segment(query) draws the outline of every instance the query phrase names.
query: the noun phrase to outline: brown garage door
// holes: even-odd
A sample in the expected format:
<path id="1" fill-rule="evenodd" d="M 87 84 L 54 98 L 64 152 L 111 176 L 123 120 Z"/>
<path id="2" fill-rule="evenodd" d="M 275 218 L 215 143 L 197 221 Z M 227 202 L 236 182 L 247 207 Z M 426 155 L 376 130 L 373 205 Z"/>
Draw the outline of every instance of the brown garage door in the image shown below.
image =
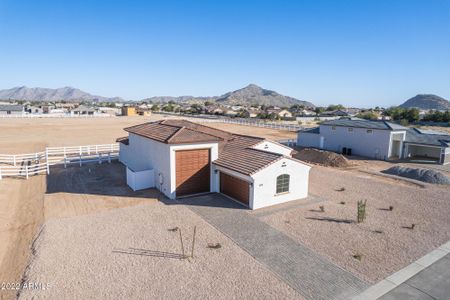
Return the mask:
<path id="1" fill-rule="evenodd" d="M 249 204 L 249 183 L 236 177 L 220 172 L 220 192 L 229 196 L 248 206 Z"/>
<path id="2" fill-rule="evenodd" d="M 205 192 L 210 192 L 210 156 L 209 149 L 195 149 L 193 150 L 188 150 L 176 151 L 176 197 L 181 196 Z"/>

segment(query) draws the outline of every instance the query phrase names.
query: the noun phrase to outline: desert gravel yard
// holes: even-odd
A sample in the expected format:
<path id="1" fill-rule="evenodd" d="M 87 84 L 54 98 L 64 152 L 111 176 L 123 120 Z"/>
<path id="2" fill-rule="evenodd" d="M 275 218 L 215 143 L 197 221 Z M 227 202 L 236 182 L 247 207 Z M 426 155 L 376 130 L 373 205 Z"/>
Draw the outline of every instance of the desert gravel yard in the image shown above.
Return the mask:
<path id="1" fill-rule="evenodd" d="M 26 281 L 30 282 L 49 283 L 49 290 L 23 290 L 19 299 L 30 299 L 34 297 L 56 299 L 210 299 L 228 298 L 237 299 L 301 299 L 301 296 L 261 265 L 252 257 L 226 237 L 184 206 L 178 205 L 167 205 L 157 202 L 144 205 L 118 209 L 108 212 L 48 221 L 35 244 L 33 259 L 26 273 Z M 151 256 L 149 250 L 180 254 L 181 250 L 179 232 L 168 230 L 177 227 L 182 229 L 185 247 L 190 253 L 193 226 L 197 226 L 196 246 L 193 260 Z M 207 247 L 208 243 L 220 243 L 221 249 L 212 249 Z M 143 249 L 148 251 L 131 250 L 130 248 Z"/>
<path id="2" fill-rule="evenodd" d="M 327 257 L 339 266 L 372 283 L 378 281 L 409 264 L 450 239 L 450 187 L 426 184 L 424 188 L 414 185 L 377 176 L 371 176 L 357 171 L 346 171 L 316 166 L 310 172 L 310 193 L 328 200 L 319 204 L 276 210 L 271 214 L 266 213 L 259 218 L 298 241 L 303 243 L 318 253 Z M 356 223 L 357 200 L 367 200 L 367 219 L 362 223 Z M 319 207 L 323 205 L 324 213 Z M 416 225 L 411 229 L 412 224 Z M 392 211 L 388 210 L 392 206 Z"/>

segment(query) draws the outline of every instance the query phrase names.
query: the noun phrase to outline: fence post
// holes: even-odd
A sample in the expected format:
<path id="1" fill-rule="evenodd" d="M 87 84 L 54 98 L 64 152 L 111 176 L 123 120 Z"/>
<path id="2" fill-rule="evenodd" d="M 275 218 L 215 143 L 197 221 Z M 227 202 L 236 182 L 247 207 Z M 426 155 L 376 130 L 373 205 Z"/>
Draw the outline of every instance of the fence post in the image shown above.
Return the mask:
<path id="1" fill-rule="evenodd" d="M 102 155 L 103 154 L 99 153 L 98 158 L 98 163 L 101 164 L 102 163 L 101 159 Z"/>
<path id="2" fill-rule="evenodd" d="M 111 154 L 109 151 L 108 156 L 108 163 L 111 163 Z"/>
<path id="3" fill-rule="evenodd" d="M 0 180 L 2 180 L 2 176 L 1 167 L 0 170 Z"/>
<path id="4" fill-rule="evenodd" d="M 98 153 L 98 145 L 95 145 L 96 153 L 97 155 Z"/>
<path id="5" fill-rule="evenodd" d="M 64 160 L 64 168 L 68 167 L 67 166 L 67 160 L 66 162 L 67 159 L 65 155 Z"/>
<path id="6" fill-rule="evenodd" d="M 46 147 L 45 154 L 46 165 L 47 171 L 47 175 L 48 175 L 50 174 L 49 167 L 48 155 L 48 151 Z"/>
<path id="7" fill-rule="evenodd" d="M 26 177 L 27 180 L 29 178 L 28 171 L 28 165 L 25 165 Z"/>
<path id="8" fill-rule="evenodd" d="M 82 165 L 82 156 L 80 153 L 79 158 L 79 164 L 81 168 Z"/>
<path id="9" fill-rule="evenodd" d="M 13 165 L 16 166 L 16 157 L 14 154 L 13 159 Z"/>

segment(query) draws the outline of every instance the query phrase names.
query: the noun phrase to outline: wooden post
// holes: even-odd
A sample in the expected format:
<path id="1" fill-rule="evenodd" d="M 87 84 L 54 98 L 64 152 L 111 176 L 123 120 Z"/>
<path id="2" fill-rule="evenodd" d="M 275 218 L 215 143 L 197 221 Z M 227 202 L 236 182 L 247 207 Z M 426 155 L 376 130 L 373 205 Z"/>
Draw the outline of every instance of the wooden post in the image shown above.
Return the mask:
<path id="1" fill-rule="evenodd" d="M 191 254 L 191 258 L 194 258 L 194 252 L 195 242 L 196 230 L 196 226 L 194 226 L 193 238 L 192 245 Z"/>
<path id="2" fill-rule="evenodd" d="M 64 158 L 64 168 L 66 168 L 67 164 L 67 160 L 66 162 L 67 158 L 65 156 Z"/>
<path id="3" fill-rule="evenodd" d="M 82 165 L 82 156 L 80 153 L 79 160 L 79 164 L 81 168 Z"/>
<path id="4" fill-rule="evenodd" d="M 111 154 L 109 151 L 108 156 L 108 163 L 111 163 Z"/>
<path id="5" fill-rule="evenodd" d="M 16 166 L 16 157 L 17 156 L 13 155 L 13 165 Z"/>
<path id="6" fill-rule="evenodd" d="M 102 164 L 102 159 L 101 161 L 102 155 L 103 154 L 99 153 L 98 158 L 98 163 L 101 164 Z"/>
<path id="7" fill-rule="evenodd" d="M 26 179 L 30 178 L 29 177 L 28 172 L 28 166 L 26 163 L 25 167 L 26 175 Z"/>
<path id="8" fill-rule="evenodd" d="M 185 255 L 183 242 L 181 230 L 181 228 L 179 228 L 179 233 L 181 245 L 182 251 L 182 257 L 185 258 Z"/>

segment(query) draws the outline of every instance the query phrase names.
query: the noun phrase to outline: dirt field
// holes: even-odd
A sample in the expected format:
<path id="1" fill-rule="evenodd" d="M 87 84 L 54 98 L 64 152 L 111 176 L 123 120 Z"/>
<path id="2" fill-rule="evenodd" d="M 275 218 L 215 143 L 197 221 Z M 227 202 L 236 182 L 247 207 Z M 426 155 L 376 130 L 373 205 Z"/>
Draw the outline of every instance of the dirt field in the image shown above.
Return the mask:
<path id="1" fill-rule="evenodd" d="M 310 180 L 310 193 L 325 198 L 326 202 L 299 208 L 285 210 L 263 218 L 266 222 L 308 246 L 345 269 L 370 282 L 376 282 L 409 264 L 450 239 L 450 232 L 444 228 L 450 228 L 450 187 L 429 185 L 425 188 L 381 177 L 361 173 L 357 170 L 347 171 L 317 166 L 311 169 Z M 362 223 L 356 223 L 357 200 L 367 200 L 367 219 Z M 362 257 L 361 261 L 352 257 L 358 254 Z M 318 205 L 323 205 L 325 211 L 321 212 Z M 412 224 L 416 224 L 414 229 L 408 229 Z M 393 206 L 393 210 L 389 211 L 389 206 Z M 343 187 L 345 191 L 337 191 Z"/>
<path id="2" fill-rule="evenodd" d="M 116 172 L 114 177 L 107 183 L 109 194 L 99 192 L 101 188 L 97 177 L 90 177 L 86 175 L 99 173 L 97 166 L 93 165 L 88 167 L 83 167 L 78 173 L 58 168 L 53 168 L 48 178 L 43 176 L 33 177 L 29 180 L 11 179 L 0 180 L 0 203 L 4 203 L 0 207 L 0 280 L 7 282 L 19 282 L 29 257 L 31 241 L 36 234 L 40 226 L 47 220 L 96 213 L 116 208 L 136 205 L 156 200 L 157 195 L 155 191 L 137 198 L 121 197 L 129 192 L 123 188 L 123 170 Z M 42 150 L 47 146 L 62 146 L 113 143 L 117 137 L 126 135 L 122 128 L 163 118 L 162 116 L 156 115 L 149 117 L 87 118 L 23 119 L 19 118 L 9 119 L 0 119 L 0 153 L 5 154 L 29 153 Z M 272 139 L 292 138 L 296 133 L 235 125 L 210 123 L 206 125 L 231 131 L 236 133 L 257 135 Z M 1 291 L 2 296 L 6 295 L 7 299 L 14 297 L 14 292 L 5 293 Z M 93 181 L 85 180 L 88 178 L 97 178 Z M 102 171 L 109 168 L 102 165 Z M 110 188 L 118 186 L 122 188 Z"/>
<path id="3" fill-rule="evenodd" d="M 123 128 L 143 123 L 173 117 L 165 117 L 161 115 L 153 115 L 149 117 L 122 117 L 100 118 L 17 118 L 0 118 L 0 154 L 13 154 L 43 151 L 46 146 L 72 146 L 94 144 L 101 144 L 114 143 L 116 138 L 127 135 Z M 205 125 L 218 128 L 232 132 L 242 134 L 259 136 L 276 140 L 296 137 L 296 133 L 292 132 L 245 126 L 231 124 L 213 123 L 204 123 Z"/>
<path id="4" fill-rule="evenodd" d="M 114 210 L 110 212 L 49 221 L 35 245 L 35 255 L 26 276 L 27 281 L 47 284 L 51 287 L 47 290 L 23 291 L 19 299 L 32 299 L 36 297 L 50 299 L 221 299 L 302 299 L 298 294 L 229 239 L 184 206 L 168 205 L 153 202 L 146 205 Z M 197 226 L 194 259 L 178 259 L 182 253 L 179 232 L 168 230 L 177 227 L 181 228 L 186 252 L 191 254 L 193 226 Z M 208 243 L 220 243 L 221 249 L 208 249 Z"/>

